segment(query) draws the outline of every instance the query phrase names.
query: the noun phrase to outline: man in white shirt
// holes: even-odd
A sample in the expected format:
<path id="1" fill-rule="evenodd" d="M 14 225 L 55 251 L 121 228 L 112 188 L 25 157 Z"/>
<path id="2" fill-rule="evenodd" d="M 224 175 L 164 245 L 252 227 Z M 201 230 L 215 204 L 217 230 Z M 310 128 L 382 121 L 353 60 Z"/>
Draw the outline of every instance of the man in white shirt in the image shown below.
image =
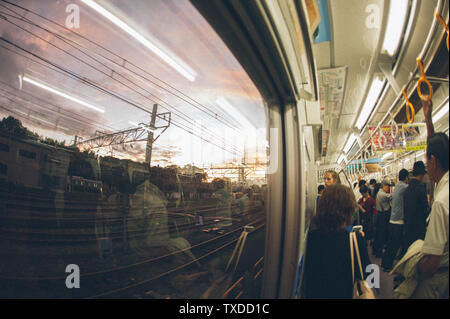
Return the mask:
<path id="1" fill-rule="evenodd" d="M 434 193 L 434 199 L 431 210 L 430 217 L 422 251 L 425 256 L 420 261 L 418 267 L 420 275 L 419 286 L 414 294 L 413 298 L 427 298 L 432 295 L 439 298 L 448 297 L 449 277 L 449 249 L 448 245 L 449 239 L 449 140 L 446 134 L 442 133 L 435 133 L 431 123 L 431 103 L 423 102 L 423 108 L 429 134 L 427 142 L 426 160 L 427 162 L 427 170 L 431 180 L 437 184 Z"/>

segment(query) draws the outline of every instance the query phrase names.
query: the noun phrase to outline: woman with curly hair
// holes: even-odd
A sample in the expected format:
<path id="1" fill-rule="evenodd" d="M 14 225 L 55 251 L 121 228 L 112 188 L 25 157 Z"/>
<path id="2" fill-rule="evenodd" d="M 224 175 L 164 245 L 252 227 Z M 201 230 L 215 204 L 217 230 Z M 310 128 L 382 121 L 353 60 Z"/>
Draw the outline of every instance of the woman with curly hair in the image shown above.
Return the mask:
<path id="1" fill-rule="evenodd" d="M 316 229 L 312 230 L 308 236 L 303 277 L 302 292 L 302 298 L 341 298 L 352 298 L 353 289 L 349 234 L 344 227 L 351 224 L 352 215 L 357 206 L 354 195 L 350 188 L 339 184 L 326 187 L 319 202 L 315 223 Z M 357 233 L 358 244 L 364 272 L 366 265 L 370 263 L 366 246 L 361 234 Z M 355 270 L 359 267 L 355 264 Z M 358 277 L 358 272 L 355 271 Z"/>

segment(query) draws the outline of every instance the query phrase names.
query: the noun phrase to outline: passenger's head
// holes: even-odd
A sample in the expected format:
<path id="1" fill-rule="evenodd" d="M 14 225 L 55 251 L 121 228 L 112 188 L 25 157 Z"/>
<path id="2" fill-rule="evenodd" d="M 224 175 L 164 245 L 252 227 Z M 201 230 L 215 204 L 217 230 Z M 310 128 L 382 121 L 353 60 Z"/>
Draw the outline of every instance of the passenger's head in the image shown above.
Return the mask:
<path id="1" fill-rule="evenodd" d="M 416 178 L 422 181 L 426 173 L 425 164 L 422 162 L 424 161 L 416 161 L 413 166 L 413 170 L 412 175 Z"/>
<path id="2" fill-rule="evenodd" d="M 319 229 L 325 232 L 334 232 L 342 230 L 345 226 L 351 222 L 352 215 L 356 208 L 356 204 L 355 197 L 350 188 L 341 184 L 336 184 L 325 188 L 318 204 L 317 214 L 315 218 L 316 224 Z"/>
<path id="3" fill-rule="evenodd" d="M 358 184 L 359 186 L 360 187 L 366 184 L 366 180 L 360 180 Z"/>
<path id="4" fill-rule="evenodd" d="M 382 186 L 382 184 L 380 183 L 376 183 L 374 186 L 373 196 L 375 199 L 379 191 Z"/>
<path id="5" fill-rule="evenodd" d="M 359 190 L 359 191 L 363 197 L 368 197 L 369 195 L 369 189 L 367 185 L 362 185 Z"/>
<path id="6" fill-rule="evenodd" d="M 325 187 L 324 185 L 319 185 L 318 188 L 318 194 L 320 194 L 321 195 Z"/>
<path id="7" fill-rule="evenodd" d="M 331 186 L 332 185 L 341 184 L 340 178 L 336 172 L 332 170 L 330 170 L 325 172 L 324 179 L 325 187 Z"/>
<path id="8" fill-rule="evenodd" d="M 381 184 L 381 188 L 384 192 L 388 192 L 390 184 L 388 180 L 384 179 L 386 180 L 383 180 Z"/>
<path id="9" fill-rule="evenodd" d="M 426 158 L 427 166 L 427 170 L 431 180 L 436 183 L 444 173 L 448 172 L 449 168 L 449 139 L 446 134 L 442 133 L 436 133 L 428 137 L 427 142 Z"/>
<path id="10" fill-rule="evenodd" d="M 369 184 L 370 185 L 373 187 L 375 186 L 376 182 L 376 180 L 374 179 L 370 179 Z"/>
<path id="11" fill-rule="evenodd" d="M 399 181 L 401 181 L 405 183 L 409 183 L 408 182 L 409 173 L 408 170 L 404 169 L 401 169 L 399 173 Z"/>

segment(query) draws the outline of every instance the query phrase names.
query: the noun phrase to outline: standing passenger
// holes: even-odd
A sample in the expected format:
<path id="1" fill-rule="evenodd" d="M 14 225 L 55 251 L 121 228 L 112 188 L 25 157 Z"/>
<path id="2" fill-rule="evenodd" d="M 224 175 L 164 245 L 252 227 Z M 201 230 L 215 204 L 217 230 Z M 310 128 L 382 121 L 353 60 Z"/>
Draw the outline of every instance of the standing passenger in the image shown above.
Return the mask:
<path id="1" fill-rule="evenodd" d="M 422 182 L 426 172 L 424 163 L 422 161 L 414 162 L 413 169 L 413 175 L 410 180 L 408 187 L 405 192 L 404 197 L 404 214 L 405 236 L 405 245 L 403 248 L 403 255 L 406 251 L 411 244 L 418 239 L 424 239 L 426 231 L 426 219 L 428 215 L 428 203 L 426 185 Z"/>
<path id="2" fill-rule="evenodd" d="M 316 211 L 317 213 L 317 209 L 319 201 L 325 187 L 324 185 L 319 185 L 318 188 L 318 194 L 316 198 Z"/>
<path id="3" fill-rule="evenodd" d="M 369 184 L 369 188 L 370 196 L 375 199 L 376 197 L 374 195 L 374 189 L 376 184 L 376 180 L 374 179 L 370 179 Z"/>
<path id="4" fill-rule="evenodd" d="M 302 289 L 302 296 L 305 298 L 322 298 L 326 299 L 335 298 L 352 298 L 353 290 L 349 234 L 344 228 L 351 222 L 351 217 L 356 208 L 356 202 L 352 191 L 347 187 L 343 185 L 332 185 L 326 187 L 320 200 L 315 221 L 317 228 L 309 233 L 307 242 Z M 369 263 L 369 259 L 365 243 L 361 235 L 357 233 L 358 244 L 361 257 L 362 267 L 363 271 Z M 355 271 L 356 275 L 360 277 L 359 271 Z M 355 264 L 355 270 L 359 267 Z"/>
<path id="5" fill-rule="evenodd" d="M 399 181 L 393 192 L 392 199 L 392 210 L 389 225 L 389 238 L 386 250 L 383 256 L 382 265 L 381 265 L 384 271 L 389 271 L 392 269 L 394 260 L 400 248 L 403 247 L 404 215 L 404 194 L 408 186 L 409 173 L 405 168 L 399 171 Z"/>
<path id="6" fill-rule="evenodd" d="M 365 234 L 365 239 L 371 241 L 373 238 L 373 217 L 376 211 L 375 206 L 375 200 L 370 196 L 369 192 L 369 188 L 365 185 L 360 187 L 360 191 L 362 198 L 358 201 L 358 205 L 360 210 L 360 215 L 361 223 L 363 227 L 363 230 Z"/>
<path id="7" fill-rule="evenodd" d="M 326 171 L 324 175 L 324 181 L 325 187 L 327 187 L 332 185 L 341 184 L 340 178 L 336 172 L 332 170 L 328 170 L 330 171 Z"/>
<path id="8" fill-rule="evenodd" d="M 391 196 L 387 192 L 389 188 L 390 183 L 386 180 L 381 183 L 381 187 L 377 193 L 376 202 L 377 215 L 376 228 L 376 232 L 374 246 L 374 253 L 377 258 L 379 258 L 382 256 L 384 247 L 387 241 L 388 233 L 388 228 L 391 211 Z"/>
<path id="9" fill-rule="evenodd" d="M 449 139 L 446 134 L 442 133 L 428 135 L 426 155 L 427 170 L 431 180 L 437 184 L 434 193 L 434 199 L 431 210 L 428 226 L 423 245 L 422 252 L 425 255 L 419 263 L 419 270 L 420 274 L 418 286 L 414 293 L 413 298 L 448 298 L 449 282 L 449 173 Z M 431 121 L 431 109 L 426 109 L 424 105 L 424 112 L 427 123 Z"/>

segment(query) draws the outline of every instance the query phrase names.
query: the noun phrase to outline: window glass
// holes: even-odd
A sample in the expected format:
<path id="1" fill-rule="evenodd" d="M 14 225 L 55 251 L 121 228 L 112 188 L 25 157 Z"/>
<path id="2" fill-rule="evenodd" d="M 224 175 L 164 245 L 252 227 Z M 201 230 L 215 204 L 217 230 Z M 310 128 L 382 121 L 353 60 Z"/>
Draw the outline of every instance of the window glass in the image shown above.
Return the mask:
<path id="1" fill-rule="evenodd" d="M 1 3 L 0 14 L 8 19 L 0 19 L 0 151 L 14 151 L 17 156 L 1 157 L 0 201 L 8 204 L 0 206 L 0 297 L 61 298 L 91 297 L 96 298 L 258 298 L 263 275 L 267 185 L 268 144 L 266 137 L 265 105 L 258 91 L 242 67 L 215 32 L 188 0 L 136 1 L 103 0 L 84 1 L 22 0 L 19 4 Z M 244 246 L 232 254 L 238 242 Z"/>

